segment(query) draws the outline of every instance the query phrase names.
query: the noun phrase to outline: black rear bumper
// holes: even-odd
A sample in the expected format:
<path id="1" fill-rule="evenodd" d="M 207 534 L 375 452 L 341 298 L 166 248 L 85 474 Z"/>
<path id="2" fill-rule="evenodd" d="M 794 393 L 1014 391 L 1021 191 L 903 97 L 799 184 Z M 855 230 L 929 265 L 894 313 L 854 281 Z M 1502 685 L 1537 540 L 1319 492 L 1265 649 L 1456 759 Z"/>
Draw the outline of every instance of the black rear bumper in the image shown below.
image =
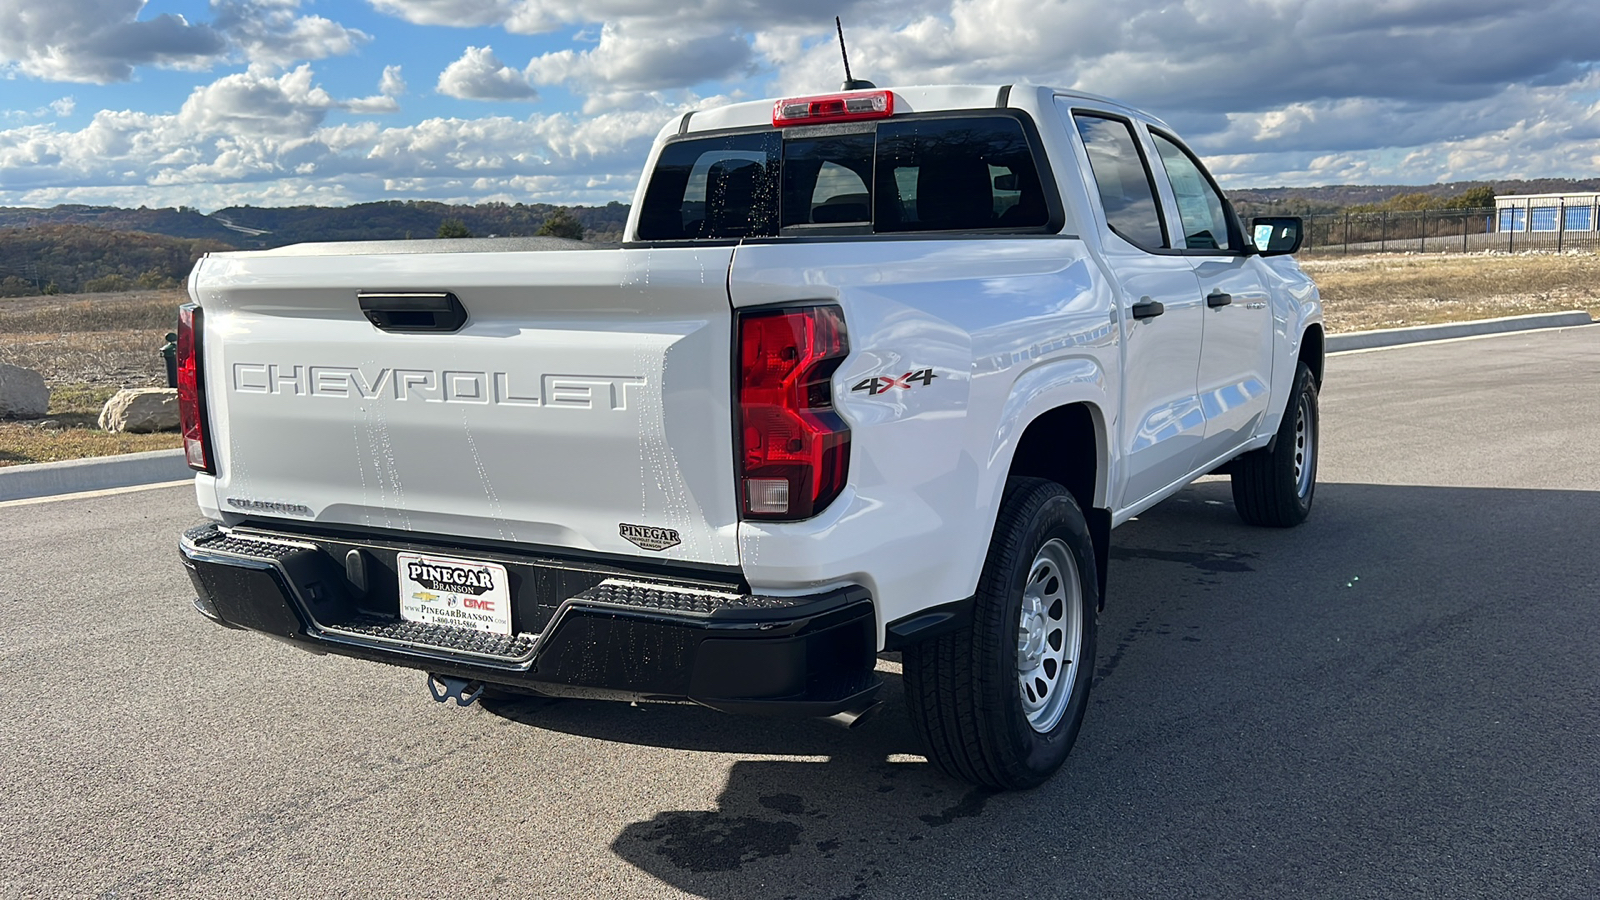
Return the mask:
<path id="1" fill-rule="evenodd" d="M 864 587 L 846 587 L 807 597 L 755 597 L 727 581 L 634 574 L 618 568 L 495 551 L 455 550 L 461 556 L 488 559 L 506 565 L 513 584 L 513 635 L 503 636 L 401 620 L 393 557 L 410 546 L 392 542 L 360 541 L 219 528 L 208 524 L 184 534 L 179 551 L 196 589 L 195 608 L 219 625 L 258 631 L 316 652 L 331 653 L 550 695 L 693 702 L 728 711 L 824 717 L 865 707 L 880 687 L 875 673 L 876 625 L 871 601 Z"/>

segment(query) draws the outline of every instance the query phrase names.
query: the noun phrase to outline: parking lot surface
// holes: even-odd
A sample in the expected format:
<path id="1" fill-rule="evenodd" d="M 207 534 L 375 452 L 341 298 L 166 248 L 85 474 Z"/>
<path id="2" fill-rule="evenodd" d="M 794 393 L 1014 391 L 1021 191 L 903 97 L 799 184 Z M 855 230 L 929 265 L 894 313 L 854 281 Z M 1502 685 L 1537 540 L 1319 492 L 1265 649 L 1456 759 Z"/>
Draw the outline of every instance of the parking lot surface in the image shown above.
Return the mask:
<path id="1" fill-rule="evenodd" d="M 1209 478 L 1117 530 L 1091 706 L 1075 753 L 1055 780 L 1031 793 L 991 795 L 944 779 L 923 760 L 906 720 L 894 660 L 885 660 L 888 708 L 860 728 L 732 717 L 697 708 L 530 700 L 462 710 L 432 702 L 419 673 L 304 653 L 255 635 L 218 629 L 194 613 L 174 542 L 199 517 L 186 487 L 0 508 L 0 898 L 27 897 L 857 897 L 1600 897 L 1600 326 L 1384 350 L 1330 357 L 1323 397 L 1321 480 L 1311 521 L 1288 532 L 1248 528 L 1234 516 L 1227 481 Z"/>

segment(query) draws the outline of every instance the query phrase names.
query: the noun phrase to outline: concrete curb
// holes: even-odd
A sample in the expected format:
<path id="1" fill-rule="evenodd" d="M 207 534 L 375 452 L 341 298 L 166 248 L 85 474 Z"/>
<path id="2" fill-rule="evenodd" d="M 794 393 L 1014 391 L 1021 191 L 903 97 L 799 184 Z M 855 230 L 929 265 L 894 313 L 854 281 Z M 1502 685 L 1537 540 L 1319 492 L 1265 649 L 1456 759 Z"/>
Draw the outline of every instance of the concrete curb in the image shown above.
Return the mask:
<path id="1" fill-rule="evenodd" d="M 172 449 L 113 456 L 24 465 L 0 468 L 0 501 L 21 499 L 173 481 L 192 477 L 193 471 L 187 465 L 183 450 Z"/>
<path id="2" fill-rule="evenodd" d="M 1395 346 L 1416 343 L 1548 328 L 1591 325 L 1592 321 L 1588 312 L 1580 310 L 1556 313 L 1545 313 L 1480 320 L 1474 321 L 1330 335 L 1325 342 L 1328 353 Z"/>

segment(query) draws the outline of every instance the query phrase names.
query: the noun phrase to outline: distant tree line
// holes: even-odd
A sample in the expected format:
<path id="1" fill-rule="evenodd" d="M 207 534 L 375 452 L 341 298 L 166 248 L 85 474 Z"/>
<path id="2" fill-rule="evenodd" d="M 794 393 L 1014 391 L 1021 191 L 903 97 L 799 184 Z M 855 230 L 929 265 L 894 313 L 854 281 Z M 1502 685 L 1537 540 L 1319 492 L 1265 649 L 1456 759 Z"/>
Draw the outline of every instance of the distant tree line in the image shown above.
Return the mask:
<path id="1" fill-rule="evenodd" d="M 486 203 L 468 206 L 424 201 L 385 201 L 342 207 L 228 207 L 207 215 L 188 207 L 128 209 L 108 206 L 62 205 L 50 208 L 0 207 L 0 230 L 58 225 L 87 225 L 118 231 L 135 231 L 184 238 L 206 238 L 243 249 L 267 248 L 303 242 L 434 238 L 445 219 L 459 220 L 470 233 L 480 236 L 535 236 L 551 219 L 570 219 L 581 225 L 588 240 L 619 241 L 630 207 L 618 202 L 596 207 L 543 204 Z"/>
<path id="2" fill-rule="evenodd" d="M 1496 191 L 1493 186 L 1483 185 L 1446 197 L 1423 192 L 1399 194 L 1376 203 L 1359 204 L 1348 207 L 1343 211 L 1351 213 L 1406 212 L 1492 208 L 1495 204 Z"/>
<path id="3" fill-rule="evenodd" d="M 12 269 L 28 268 L 36 277 L 28 278 L 13 274 L 0 279 L 0 296 L 23 296 L 41 293 L 70 293 L 172 288 L 181 286 L 197 258 L 207 252 L 234 249 L 228 245 L 214 240 L 180 238 L 80 225 L 48 225 L 36 227 L 0 229 L 0 262 Z"/>
<path id="4" fill-rule="evenodd" d="M 545 204 L 488 203 L 469 206 L 420 201 L 388 201 L 335 208 L 315 207 L 232 207 L 215 211 L 210 217 L 242 227 L 269 232 L 258 236 L 232 233 L 229 242 L 241 247 L 272 247 L 304 242 L 419 239 L 446 236 L 509 237 L 539 235 L 549 222 L 573 234 L 572 222 L 581 228 L 586 240 L 619 241 L 630 207 L 616 202 L 600 207 L 564 207 Z M 447 221 L 449 235 L 440 234 Z"/>
<path id="5" fill-rule="evenodd" d="M 1493 207 L 1496 195 L 1586 192 L 1600 190 L 1600 179 L 1544 179 L 1504 180 L 1493 183 L 1457 182 L 1426 186 L 1386 185 L 1340 185 L 1300 188 L 1244 188 L 1228 190 L 1227 194 L 1242 217 L 1258 215 L 1328 215 L 1332 214 L 1464 209 Z"/>
<path id="6" fill-rule="evenodd" d="M 303 242 L 549 235 L 594 241 L 619 241 L 631 207 L 618 201 L 595 207 L 493 202 L 468 206 L 410 200 L 364 203 L 346 207 L 229 207 L 208 215 L 186 206 L 153 209 L 79 205 L 0 209 L 0 296 L 19 296 L 43 292 L 77 293 L 180 286 L 198 255 L 215 250 L 268 248 Z M 1242 217 L 1462 209 L 1493 206 L 1495 193 L 1542 193 L 1598 189 L 1600 180 L 1539 179 L 1489 184 L 1462 182 L 1425 187 L 1368 185 L 1230 190 L 1229 196 Z"/>
<path id="7" fill-rule="evenodd" d="M 396 201 L 343 207 L 230 208 L 205 216 L 190 208 L 129 210 L 111 207 L 60 206 L 50 209 L 0 208 L 0 297 L 181 287 L 195 260 L 205 252 L 273 247 L 306 242 L 369 240 L 400 240 L 443 237 L 555 235 L 574 239 L 619 240 L 630 208 L 624 204 L 570 208 L 541 204 L 482 204 L 475 206 Z M 239 228 L 268 233 L 249 234 Z M 161 232 L 170 227 L 180 235 Z"/>
<path id="8" fill-rule="evenodd" d="M 568 209 L 555 209 L 537 229 L 534 236 L 549 236 L 565 238 L 573 240 L 584 240 L 586 230 L 582 223 Z M 446 218 L 441 222 L 436 237 L 444 239 L 470 238 L 476 236 L 461 218 Z"/>

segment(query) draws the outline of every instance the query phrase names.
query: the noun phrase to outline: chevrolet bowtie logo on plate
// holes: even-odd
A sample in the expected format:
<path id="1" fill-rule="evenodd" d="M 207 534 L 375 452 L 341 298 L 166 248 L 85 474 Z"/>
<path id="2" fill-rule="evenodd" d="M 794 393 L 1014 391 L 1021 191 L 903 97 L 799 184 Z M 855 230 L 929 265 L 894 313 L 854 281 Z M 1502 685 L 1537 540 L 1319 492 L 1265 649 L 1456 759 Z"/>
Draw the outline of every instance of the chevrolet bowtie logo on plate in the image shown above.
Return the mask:
<path id="1" fill-rule="evenodd" d="M 624 523 L 619 523 L 619 533 L 623 538 L 644 549 L 654 551 L 659 551 L 681 544 L 679 531 L 672 529 Z"/>

